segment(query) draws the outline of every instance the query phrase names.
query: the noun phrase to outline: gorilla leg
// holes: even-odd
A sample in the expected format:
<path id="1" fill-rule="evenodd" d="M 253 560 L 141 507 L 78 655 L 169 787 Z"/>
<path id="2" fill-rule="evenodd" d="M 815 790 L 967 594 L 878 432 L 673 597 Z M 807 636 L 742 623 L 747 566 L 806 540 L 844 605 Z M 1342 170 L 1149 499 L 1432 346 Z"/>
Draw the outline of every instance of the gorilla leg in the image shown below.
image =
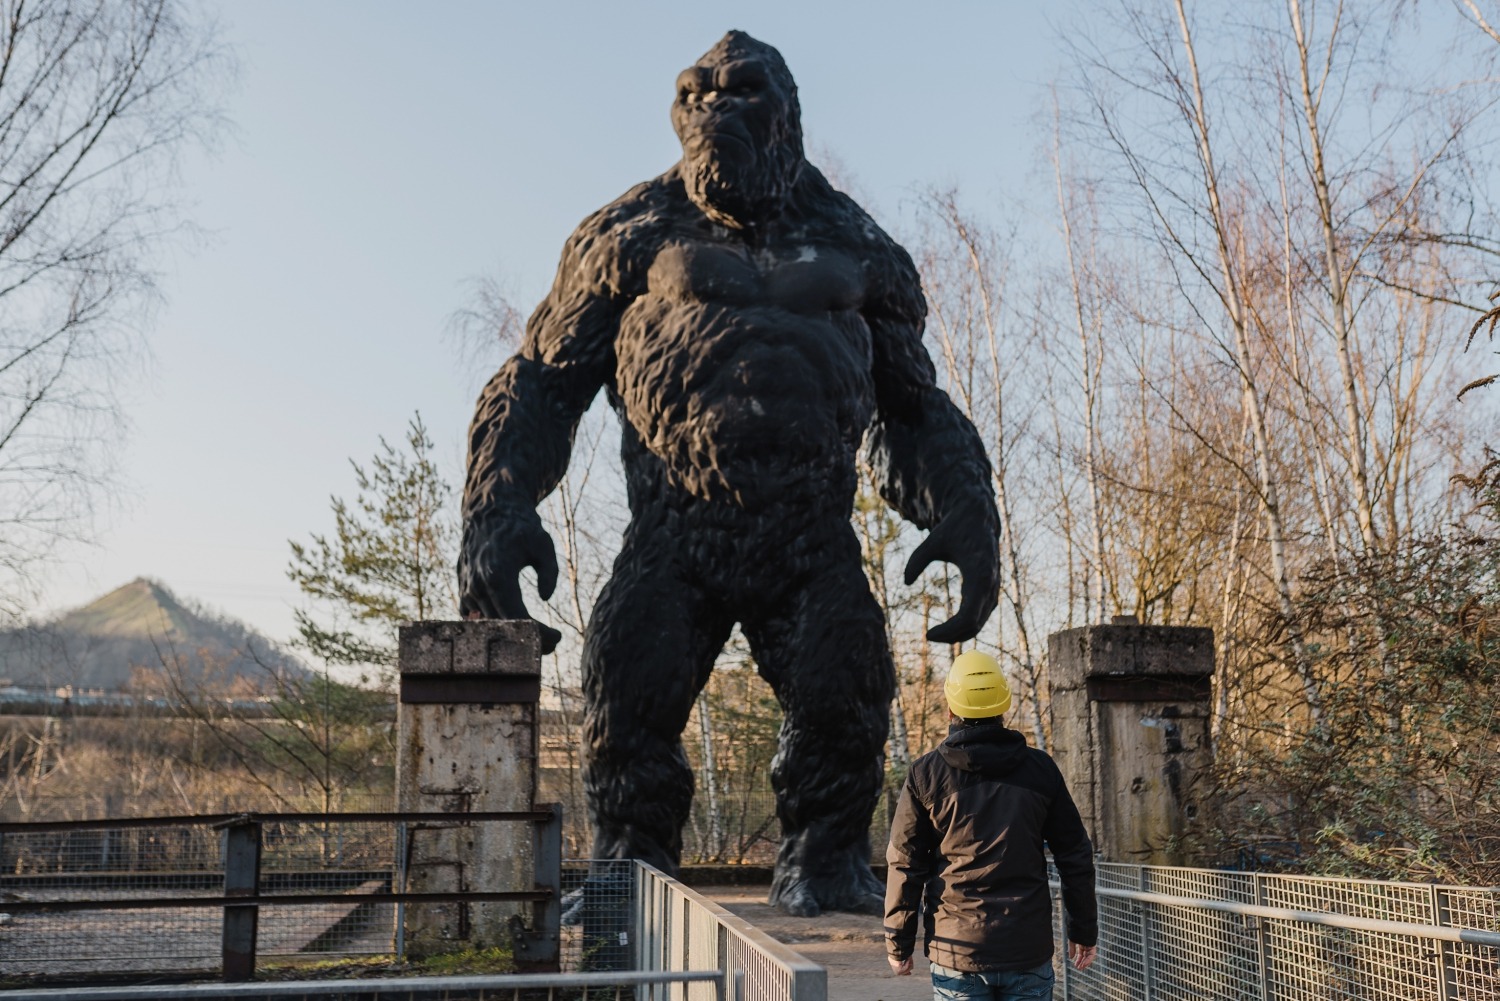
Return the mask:
<path id="1" fill-rule="evenodd" d="M 637 858 L 675 875 L 680 858 L 682 826 L 689 814 L 694 782 L 680 739 L 692 706 L 733 626 L 721 608 L 679 572 L 673 539 L 665 532 L 656 532 L 643 539 L 631 532 L 590 620 L 583 651 L 583 681 L 585 696 L 585 787 L 594 834 L 594 858 Z"/>
<path id="2" fill-rule="evenodd" d="M 815 915 L 823 909 L 881 911 L 883 891 L 870 869 L 869 823 L 883 782 L 883 754 L 895 678 L 882 615 L 862 571 L 857 540 L 847 522 L 832 528 L 822 569 L 744 629 L 761 673 L 772 686 L 785 713 L 771 778 L 783 835 L 769 902 L 792 914 Z"/>

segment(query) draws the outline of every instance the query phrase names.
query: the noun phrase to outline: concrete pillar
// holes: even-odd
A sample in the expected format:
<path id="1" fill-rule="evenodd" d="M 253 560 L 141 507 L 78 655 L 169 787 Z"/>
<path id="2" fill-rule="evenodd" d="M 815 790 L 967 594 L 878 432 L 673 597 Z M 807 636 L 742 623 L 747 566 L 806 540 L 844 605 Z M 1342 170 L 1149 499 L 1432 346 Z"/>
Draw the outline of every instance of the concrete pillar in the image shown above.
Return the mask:
<path id="1" fill-rule="evenodd" d="M 1109 625 L 1088 626 L 1056 633 L 1049 637 L 1053 753 L 1094 841 L 1095 850 L 1104 860 L 1176 866 L 1186 862 L 1184 841 L 1193 833 L 1200 813 L 1201 784 L 1210 761 L 1207 725 L 1214 663 L 1213 631 L 1208 628 L 1139 625 L 1133 616 L 1119 616 Z"/>
<path id="2" fill-rule="evenodd" d="M 399 630 L 397 809 L 404 812 L 528 812 L 536 807 L 537 713 L 541 685 L 539 636 L 533 621 L 476 620 L 414 623 Z M 534 885 L 533 827 L 527 823 L 442 821 L 407 825 L 405 887 L 410 892 L 502 892 L 531 889 Z M 532 912 L 528 904 L 505 902 L 447 902 L 405 906 L 405 951 L 415 958 L 464 949 L 514 945 L 516 931 Z"/>

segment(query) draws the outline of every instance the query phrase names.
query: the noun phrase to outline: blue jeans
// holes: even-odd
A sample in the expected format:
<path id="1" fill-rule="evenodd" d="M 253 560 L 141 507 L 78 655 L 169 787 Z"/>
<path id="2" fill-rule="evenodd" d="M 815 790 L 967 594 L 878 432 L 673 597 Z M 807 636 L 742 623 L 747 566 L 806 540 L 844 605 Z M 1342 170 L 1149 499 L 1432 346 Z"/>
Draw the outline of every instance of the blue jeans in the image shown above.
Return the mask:
<path id="1" fill-rule="evenodd" d="M 1052 998 L 1055 979 L 1051 961 L 1031 970 L 968 973 L 930 964 L 934 993 L 934 1001 L 1029 1001 Z"/>

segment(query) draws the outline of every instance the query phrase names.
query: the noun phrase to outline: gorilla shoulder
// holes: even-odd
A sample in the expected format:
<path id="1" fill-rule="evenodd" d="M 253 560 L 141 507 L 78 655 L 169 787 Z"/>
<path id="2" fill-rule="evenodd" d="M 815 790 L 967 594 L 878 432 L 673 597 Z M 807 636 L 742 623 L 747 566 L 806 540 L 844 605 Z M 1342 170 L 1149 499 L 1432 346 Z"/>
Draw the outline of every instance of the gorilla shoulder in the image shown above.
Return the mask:
<path id="1" fill-rule="evenodd" d="M 570 236 L 564 249 L 560 270 L 572 280 L 593 283 L 599 292 L 632 299 L 644 291 L 647 271 L 668 225 L 673 203 L 673 179 L 670 173 L 634 186 L 618 198 L 586 217 Z M 679 179 L 676 183 L 679 200 L 682 186 Z"/>
<path id="2" fill-rule="evenodd" d="M 908 252 L 884 231 L 853 198 L 832 186 L 816 167 L 809 163 L 804 166 L 798 186 L 796 206 L 799 215 L 855 255 L 860 261 L 871 289 L 878 291 L 877 300 L 869 305 L 876 314 L 889 314 L 919 323 L 925 312 L 918 272 Z"/>

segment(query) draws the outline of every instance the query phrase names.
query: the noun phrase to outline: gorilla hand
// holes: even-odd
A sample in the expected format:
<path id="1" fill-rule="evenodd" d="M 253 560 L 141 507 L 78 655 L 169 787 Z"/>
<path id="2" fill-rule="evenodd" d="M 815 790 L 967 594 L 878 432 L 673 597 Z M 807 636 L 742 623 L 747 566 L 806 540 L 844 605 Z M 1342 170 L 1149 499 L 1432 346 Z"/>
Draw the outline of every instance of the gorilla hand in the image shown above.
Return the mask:
<path id="1" fill-rule="evenodd" d="M 534 511 L 522 509 L 495 516 L 466 520 L 458 564 L 460 600 L 459 613 L 464 618 L 532 619 L 525 606 L 519 584 L 520 571 L 528 566 L 536 571 L 538 591 L 543 600 L 549 598 L 555 588 L 558 571 L 553 543 Z M 542 654 L 553 652 L 561 637 L 560 631 L 538 622 Z"/>
<path id="2" fill-rule="evenodd" d="M 933 642 L 956 643 L 973 639 L 997 606 L 999 586 L 999 564 L 996 516 L 993 508 L 980 504 L 964 504 L 943 515 L 911 556 L 905 569 L 905 581 L 908 586 L 913 585 L 932 562 L 950 563 L 958 567 L 962 579 L 960 608 L 952 618 L 929 629 L 926 637 Z"/>

